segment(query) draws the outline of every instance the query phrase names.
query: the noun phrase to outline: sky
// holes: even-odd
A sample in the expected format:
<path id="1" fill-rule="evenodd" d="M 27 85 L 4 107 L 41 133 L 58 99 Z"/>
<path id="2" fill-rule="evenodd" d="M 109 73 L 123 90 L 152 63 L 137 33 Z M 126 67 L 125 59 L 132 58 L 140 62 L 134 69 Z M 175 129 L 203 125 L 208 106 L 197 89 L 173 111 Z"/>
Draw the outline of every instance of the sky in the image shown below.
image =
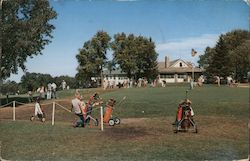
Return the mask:
<path id="1" fill-rule="evenodd" d="M 249 30 L 249 6 L 242 0 L 51 0 L 50 3 L 53 8 L 58 14 L 57 19 L 50 21 L 56 27 L 52 34 L 53 36 L 52 42 L 42 51 L 43 54 L 32 58 L 28 58 L 26 64 L 28 72 L 45 73 L 54 76 L 66 75 L 75 77 L 77 64 L 76 56 L 83 44 L 94 36 L 96 32 L 102 30 L 107 32 L 112 37 L 117 33 L 125 32 L 127 34 L 133 33 L 134 34 L 152 38 L 155 43 L 158 55 L 158 61 L 164 61 L 165 56 L 169 56 L 171 60 L 178 59 L 182 59 L 186 61 L 190 61 L 196 64 L 199 57 L 204 51 L 207 46 L 213 47 L 221 34 L 237 29 Z M 11 75 L 10 79 L 19 82 L 21 77 L 24 74 L 20 68 L 17 75 Z M 198 54 L 194 57 L 191 56 L 191 49 L 194 48 Z M 112 60 L 112 51 L 108 51 L 108 58 Z"/>

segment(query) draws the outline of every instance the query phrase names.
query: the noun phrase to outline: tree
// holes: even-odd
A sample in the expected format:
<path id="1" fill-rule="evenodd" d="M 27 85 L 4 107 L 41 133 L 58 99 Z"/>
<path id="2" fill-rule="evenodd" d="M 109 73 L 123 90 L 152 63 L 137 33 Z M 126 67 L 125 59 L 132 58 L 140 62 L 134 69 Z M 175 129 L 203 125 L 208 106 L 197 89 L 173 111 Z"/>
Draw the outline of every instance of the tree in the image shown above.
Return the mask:
<path id="1" fill-rule="evenodd" d="M 131 34 L 127 36 L 126 35 L 125 33 L 119 33 L 114 35 L 114 41 L 113 41 L 111 46 L 113 51 L 114 60 L 118 63 L 121 69 L 126 73 L 127 73 L 128 78 L 132 78 L 132 77 L 135 73 L 137 69 L 136 62 L 136 58 L 135 40 L 135 36 L 132 34 Z"/>
<path id="2" fill-rule="evenodd" d="M 130 78 L 134 77 L 137 79 L 141 77 L 146 77 L 150 79 L 154 79 L 157 75 L 158 74 L 157 69 L 157 57 L 158 55 L 155 50 L 155 45 L 149 37 L 149 39 L 142 36 L 134 36 L 133 34 L 129 34 L 127 37 L 125 33 L 119 33 L 114 36 L 114 41 L 112 42 L 112 46 L 114 59 L 120 66 L 121 70 L 127 73 L 128 78 Z"/>
<path id="3" fill-rule="evenodd" d="M 212 57 L 214 53 L 215 52 L 213 48 L 207 47 L 205 50 L 204 55 L 200 55 L 199 58 L 198 63 L 201 68 L 207 69 L 210 63 L 211 63 Z"/>
<path id="4" fill-rule="evenodd" d="M 78 88 L 78 84 L 76 80 L 76 78 L 72 77 L 65 75 L 67 76 L 61 76 L 55 77 L 53 78 L 53 82 L 54 82 L 60 87 L 62 83 L 63 79 L 65 81 L 67 85 L 71 88 L 77 89 Z"/>
<path id="5" fill-rule="evenodd" d="M 90 40 L 84 43 L 83 48 L 79 50 L 79 52 L 76 56 L 79 65 L 77 68 L 78 74 L 77 72 L 76 78 L 77 76 L 78 81 L 83 82 L 90 83 L 91 81 L 91 77 L 101 76 L 100 77 L 102 81 L 102 70 L 105 64 L 107 59 L 106 55 L 107 51 L 110 47 L 110 42 L 111 38 L 107 33 L 107 32 L 102 31 L 98 31 L 94 37 Z"/>
<path id="6" fill-rule="evenodd" d="M 31 73 L 27 72 L 26 74 L 21 77 L 21 81 L 20 83 L 23 89 L 27 92 L 29 89 L 30 88 L 34 90 L 35 90 L 40 87 L 43 86 L 45 86 L 46 87 L 48 83 L 52 83 L 54 80 L 52 76 L 48 74 L 35 73 Z"/>
<path id="7" fill-rule="evenodd" d="M 234 66 L 234 70 L 235 75 L 234 75 L 236 80 L 243 82 L 247 79 L 247 72 L 249 72 L 250 70 L 250 40 L 248 40 L 246 41 L 233 50 L 230 54 L 231 55 Z"/>
<path id="8" fill-rule="evenodd" d="M 206 48 L 205 53 L 205 54 L 200 56 L 200 60 L 198 61 L 201 67 L 205 67 L 206 71 L 205 73 L 207 77 L 212 77 L 210 76 L 218 75 L 225 78 L 230 75 L 234 77 L 235 79 L 240 80 L 242 81 L 244 76 L 242 76 L 246 74 L 241 62 L 248 63 L 249 61 L 246 55 L 244 56 L 240 54 L 247 54 L 247 52 L 240 53 L 235 51 L 241 51 L 246 49 L 245 44 L 246 46 L 246 41 L 250 40 L 250 32 L 243 30 L 233 30 L 233 31 L 220 35 L 219 39 L 215 47 L 211 48 Z M 245 74 L 241 74 L 239 73 L 245 73 Z"/>
<path id="9" fill-rule="evenodd" d="M 34 55 L 43 54 L 40 52 L 44 49 L 45 45 L 49 44 L 52 37 L 51 33 L 55 28 L 51 23 L 50 25 L 50 20 L 56 18 L 56 13 L 50 5 L 48 0 L 13 0 L 9 1 L 3 1 L 3 4 L 1 12 L 1 36 L 0 57 L 0 81 L 9 77 L 11 73 L 17 73 L 19 67 L 25 71 L 25 63 L 28 57 L 32 58 Z"/>
<path id="10" fill-rule="evenodd" d="M 152 80 L 156 78 L 158 74 L 158 70 L 157 63 L 158 65 L 157 59 L 158 55 L 155 50 L 155 45 L 151 38 L 148 39 L 144 37 L 140 36 L 139 35 L 136 39 L 136 54 L 137 52 L 136 58 L 137 56 L 136 62 L 137 70 L 135 76 L 136 74 L 136 78 L 146 77 L 147 79 Z"/>
<path id="11" fill-rule="evenodd" d="M 224 36 L 222 34 L 219 39 L 217 44 L 216 45 L 214 54 L 212 56 L 211 64 L 210 62 L 208 69 L 207 67 L 208 72 L 215 76 L 216 75 L 220 76 L 221 77 L 225 77 L 231 74 L 231 62 L 229 55 L 227 51 L 228 51 L 226 44 L 224 40 Z"/>
<path id="12" fill-rule="evenodd" d="M 17 84 L 15 81 L 9 81 L 8 79 L 8 81 L 4 83 L 0 89 L 0 91 L 1 93 L 6 95 L 7 94 L 12 94 L 12 95 L 17 93 L 17 92 L 19 88 L 18 82 Z"/>

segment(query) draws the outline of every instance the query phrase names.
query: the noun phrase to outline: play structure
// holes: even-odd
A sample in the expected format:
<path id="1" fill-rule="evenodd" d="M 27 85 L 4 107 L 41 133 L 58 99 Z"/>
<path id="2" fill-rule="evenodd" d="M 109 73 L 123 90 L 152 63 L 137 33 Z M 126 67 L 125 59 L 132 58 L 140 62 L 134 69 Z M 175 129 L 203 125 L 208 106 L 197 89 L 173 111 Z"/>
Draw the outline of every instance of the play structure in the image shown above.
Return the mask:
<path id="1" fill-rule="evenodd" d="M 193 131 L 191 132 L 197 133 L 198 131 L 197 126 L 194 120 L 194 114 L 193 110 L 191 106 L 192 102 L 187 98 L 187 95 L 188 91 L 186 91 L 186 97 L 184 101 L 180 102 L 177 110 L 176 119 L 174 123 L 173 122 L 174 133 L 182 132 Z"/>

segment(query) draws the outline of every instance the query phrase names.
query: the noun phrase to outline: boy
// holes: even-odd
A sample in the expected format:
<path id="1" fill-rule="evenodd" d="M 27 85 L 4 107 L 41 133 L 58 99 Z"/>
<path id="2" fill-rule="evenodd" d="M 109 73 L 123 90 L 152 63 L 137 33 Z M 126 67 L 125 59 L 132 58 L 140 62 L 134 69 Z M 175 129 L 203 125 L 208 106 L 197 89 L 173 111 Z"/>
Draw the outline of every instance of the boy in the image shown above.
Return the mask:
<path id="1" fill-rule="evenodd" d="M 80 120 L 76 122 L 73 126 L 76 127 L 83 127 L 85 126 L 84 122 L 85 122 L 83 114 L 81 98 L 80 92 L 77 90 L 75 94 L 75 99 L 72 100 L 72 107 L 71 111 L 75 113 L 75 115 L 77 115 L 80 119 Z"/>

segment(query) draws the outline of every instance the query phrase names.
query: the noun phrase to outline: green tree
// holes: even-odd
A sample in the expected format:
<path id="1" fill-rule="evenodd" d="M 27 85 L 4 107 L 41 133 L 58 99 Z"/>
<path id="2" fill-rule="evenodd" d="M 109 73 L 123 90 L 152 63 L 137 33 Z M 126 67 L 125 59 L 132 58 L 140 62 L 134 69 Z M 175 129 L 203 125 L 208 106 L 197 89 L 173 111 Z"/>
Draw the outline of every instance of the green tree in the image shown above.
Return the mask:
<path id="1" fill-rule="evenodd" d="M 207 47 L 205 50 L 204 54 L 199 56 L 199 58 L 198 63 L 201 68 L 207 69 L 210 63 L 211 63 L 212 57 L 214 53 L 215 52 L 213 48 Z"/>
<path id="2" fill-rule="evenodd" d="M 243 82 L 247 79 L 247 72 L 249 72 L 250 70 L 250 40 L 248 40 L 246 41 L 233 50 L 230 54 L 232 58 L 232 61 L 234 65 L 234 75 L 236 80 Z"/>
<path id="3" fill-rule="evenodd" d="M 148 39 L 144 37 L 140 36 L 139 35 L 136 39 L 135 46 L 136 44 L 136 63 L 137 69 L 136 74 L 136 78 L 145 77 L 150 80 L 151 80 L 155 79 L 158 74 L 157 59 L 158 55 L 155 50 L 155 45 L 151 38 Z"/>
<path id="4" fill-rule="evenodd" d="M 242 55 L 238 52 L 232 52 L 235 50 L 243 50 L 244 46 L 239 49 L 237 48 L 246 43 L 247 40 L 250 40 L 250 32 L 243 30 L 233 30 L 233 31 L 220 35 L 219 39 L 215 47 L 211 48 L 206 48 L 205 53 L 205 54 L 200 56 L 200 60 L 197 62 L 201 65 L 200 66 L 205 68 L 207 77 L 212 77 L 210 76 L 218 75 L 224 77 L 224 78 L 230 75 L 234 76 L 235 79 L 239 80 L 243 80 L 244 74 L 239 74 L 241 73 L 245 73 L 244 69 L 240 63 L 245 62 L 245 63 L 249 61 L 247 57 Z"/>
<path id="5" fill-rule="evenodd" d="M 127 73 L 127 76 L 130 78 L 134 77 L 137 79 L 141 77 L 146 77 L 149 79 L 153 79 L 156 77 L 158 73 L 157 68 L 157 57 L 158 55 L 155 50 L 155 45 L 149 37 L 149 39 L 142 36 L 134 36 L 133 34 L 129 34 L 127 37 L 125 33 L 119 33 L 115 35 L 114 36 L 114 41 L 112 42 L 112 46 L 114 59 L 119 65 L 123 72 Z"/>
<path id="6" fill-rule="evenodd" d="M 135 73 L 137 69 L 136 63 L 137 59 L 136 61 L 137 55 L 136 57 L 135 39 L 136 39 L 134 35 L 132 34 L 131 34 L 127 36 L 126 35 L 125 33 L 119 33 L 114 35 L 114 40 L 112 43 L 112 47 L 114 59 L 120 67 L 125 73 L 127 73 L 128 78 L 132 78 L 132 77 Z"/>
<path id="7" fill-rule="evenodd" d="M 60 87 L 61 87 L 61 86 L 63 79 L 70 88 L 74 88 L 75 89 L 79 87 L 77 82 L 76 78 L 72 77 L 65 75 L 67 76 L 61 76 L 55 77 L 53 78 L 53 82 L 54 82 Z M 59 89 L 63 89 L 61 88 L 59 88 Z"/>
<path id="8" fill-rule="evenodd" d="M 17 92 L 19 88 L 18 82 L 17 84 L 15 81 L 10 81 L 8 80 L 7 82 L 3 83 L 2 88 L 1 86 L 0 91 L 1 93 L 6 95 L 7 94 L 12 94 L 12 95 L 17 93 Z"/>
<path id="9" fill-rule="evenodd" d="M 8 1 L 3 1 L 3 5 L 1 7 L 1 29 L 0 60 L 0 81 L 9 77 L 11 73 L 17 73 L 19 67 L 25 71 L 25 63 L 28 57 L 32 58 L 34 56 L 43 53 L 41 52 L 44 48 L 46 44 L 47 45 L 52 37 L 51 33 L 55 27 L 49 22 L 56 17 L 56 13 L 50 5 L 48 0 L 12 0 Z"/>
<path id="10" fill-rule="evenodd" d="M 35 90 L 41 86 L 43 86 L 47 87 L 48 82 L 49 83 L 52 83 L 54 80 L 52 76 L 48 74 L 35 73 L 31 73 L 27 72 L 26 74 L 21 77 L 21 81 L 20 83 L 24 91 L 27 92 L 29 89 L 30 87 L 33 91 Z"/>
<path id="11" fill-rule="evenodd" d="M 224 35 L 221 35 L 219 39 L 217 44 L 216 45 L 214 54 L 212 55 L 212 59 L 210 64 L 209 65 L 207 69 L 209 73 L 211 73 L 213 75 L 217 75 L 221 77 L 225 77 L 231 74 L 231 68 L 232 68 L 231 64 L 230 60 L 231 61 L 229 56 L 228 51 L 226 44 L 224 40 Z"/>
<path id="12" fill-rule="evenodd" d="M 102 81 L 102 70 L 107 60 L 106 53 L 107 55 L 107 51 L 110 47 L 110 42 L 111 38 L 108 34 L 107 32 L 102 31 L 98 31 L 94 37 L 90 40 L 84 43 L 83 48 L 80 49 L 78 54 L 76 56 L 79 65 L 77 68 L 78 73 L 77 73 L 76 77 L 78 81 L 83 83 L 84 82 L 88 83 L 91 81 L 91 77 L 101 76 L 100 77 Z"/>

